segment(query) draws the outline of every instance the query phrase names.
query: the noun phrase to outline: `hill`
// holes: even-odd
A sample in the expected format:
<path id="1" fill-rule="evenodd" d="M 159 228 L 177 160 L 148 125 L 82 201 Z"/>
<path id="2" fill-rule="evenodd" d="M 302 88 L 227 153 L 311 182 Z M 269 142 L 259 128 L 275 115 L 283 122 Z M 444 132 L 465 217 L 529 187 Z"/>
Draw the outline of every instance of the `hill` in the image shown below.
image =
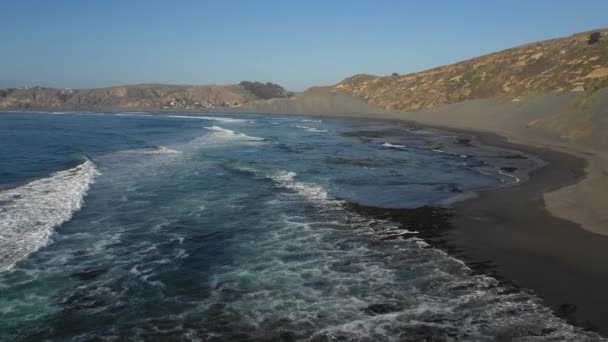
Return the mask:
<path id="1" fill-rule="evenodd" d="M 377 107 L 366 103 L 360 99 L 346 94 L 336 93 L 332 93 L 328 87 L 315 87 L 302 92 L 288 98 L 275 98 L 268 100 L 251 101 L 237 108 L 230 108 L 229 112 L 272 114 L 320 115 L 345 116 L 364 116 L 364 117 L 381 115 L 385 111 Z"/>
<path id="2" fill-rule="evenodd" d="M 79 90 L 50 88 L 41 86 L 6 89 L 0 90 L 0 109 L 11 110 L 49 110 L 53 111 L 84 110 L 88 111 L 103 110 L 115 111 L 128 110 L 146 111 L 169 110 L 190 110 L 195 111 L 240 106 L 247 102 L 278 97 L 288 97 L 292 95 L 279 85 L 269 83 L 249 82 L 245 81 L 238 85 L 214 85 L 202 86 L 180 85 L 150 84 L 132 85 L 93 89 Z"/>
<path id="3" fill-rule="evenodd" d="M 354 96 L 368 104 L 377 106 L 387 111 L 374 117 L 401 119 L 430 125 L 497 133 L 513 142 L 565 152 L 586 160 L 586 177 L 578 183 L 545 193 L 542 199 L 546 207 L 553 215 L 578 224 L 586 230 L 608 236 L 608 205 L 604 197 L 608 189 L 608 98 L 608 29 L 602 29 L 520 46 L 454 64 L 412 74 L 385 76 L 355 75 L 330 88 L 329 92 Z"/>
<path id="4" fill-rule="evenodd" d="M 441 105 L 455 103 L 473 99 L 496 98 L 514 99 L 520 96 L 544 94 L 551 92 L 591 92 L 608 85 L 608 30 L 604 29 L 590 32 L 579 33 L 568 37 L 555 39 L 524 45 L 457 63 L 411 74 L 388 76 L 357 75 L 346 79 L 333 87 L 332 92 L 349 94 L 360 98 L 368 103 L 393 111 L 416 111 Z"/>

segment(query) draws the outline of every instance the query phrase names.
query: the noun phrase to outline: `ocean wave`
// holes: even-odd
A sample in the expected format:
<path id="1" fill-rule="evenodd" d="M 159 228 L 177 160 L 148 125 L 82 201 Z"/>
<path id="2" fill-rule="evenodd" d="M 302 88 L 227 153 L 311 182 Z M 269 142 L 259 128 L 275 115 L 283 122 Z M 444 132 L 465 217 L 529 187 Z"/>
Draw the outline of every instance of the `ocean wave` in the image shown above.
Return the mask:
<path id="1" fill-rule="evenodd" d="M 144 153 L 151 154 L 180 154 L 183 152 L 173 149 L 162 146 L 156 146 L 151 149 L 147 149 Z"/>
<path id="2" fill-rule="evenodd" d="M 243 123 L 250 122 L 250 120 L 241 119 L 229 118 L 222 117 L 208 116 L 197 116 L 191 115 L 193 116 L 181 115 L 168 115 L 164 117 L 176 118 L 195 119 L 216 121 L 226 123 Z"/>
<path id="3" fill-rule="evenodd" d="M 312 201 L 317 202 L 338 204 L 342 202 L 336 199 L 335 199 L 321 186 L 311 183 L 307 183 L 296 181 L 295 178 L 297 174 L 295 172 L 287 171 L 279 171 L 269 176 L 269 177 L 280 186 L 294 191 L 299 195 L 304 197 Z"/>
<path id="4" fill-rule="evenodd" d="M 475 274 L 464 262 L 433 246 L 424 240 L 419 232 L 407 230 L 400 224 L 387 220 L 373 218 L 350 209 L 317 184 L 298 181 L 295 171 L 265 171 L 243 165 L 239 170 L 273 180 L 275 185 L 288 189 L 285 193 L 290 200 L 312 203 L 315 207 L 313 218 L 298 212 L 278 216 L 279 229 L 262 233 L 253 241 L 243 241 L 244 249 L 256 249 L 256 258 L 244 258 L 231 266 L 222 267 L 213 277 L 209 286 L 213 291 L 202 307 L 211 308 L 205 314 L 214 318 L 229 315 L 226 325 L 233 331 L 249 330 L 252 340 L 258 337 L 269 338 L 268 326 L 293 334 L 295 340 L 397 340 L 404 335 L 414 340 L 441 336 L 446 339 L 491 341 L 503 335 L 526 340 L 594 340 L 599 336 L 572 326 L 552 313 L 535 294 L 525 291 L 517 291 L 489 276 Z M 213 324 L 203 324 L 200 333 L 202 337 L 219 336 L 229 340 L 224 331 L 218 331 Z M 238 300 L 227 300 L 226 293 L 244 293 Z M 285 205 L 285 200 L 272 205 Z M 360 241 L 373 241 L 370 246 Z M 336 229 L 347 232 L 336 234 Z"/>
<path id="5" fill-rule="evenodd" d="M 250 136 L 243 133 L 237 132 L 214 125 L 215 126 L 205 127 L 208 130 L 212 131 L 214 136 L 224 139 L 231 140 L 254 141 L 264 141 L 264 138 Z"/>
<path id="6" fill-rule="evenodd" d="M 124 113 L 116 113 L 113 115 L 118 116 L 137 117 L 151 117 L 155 115 L 143 112 L 126 112 Z"/>
<path id="7" fill-rule="evenodd" d="M 501 171 L 495 167 L 493 168 L 483 168 L 465 167 L 469 170 L 485 176 L 493 178 L 504 185 L 516 184 L 522 181 L 520 178 L 514 175 Z M 503 176 L 513 181 L 507 181 Z"/>
<path id="8" fill-rule="evenodd" d="M 320 133 L 324 133 L 329 131 L 325 129 L 321 129 L 313 127 L 298 125 L 293 126 L 297 128 L 303 129 L 309 132 Z"/>
<path id="9" fill-rule="evenodd" d="M 48 244 L 54 228 L 68 221 L 76 211 L 80 210 L 84 202 L 84 197 L 95 178 L 100 174 L 92 162 L 88 160 L 73 168 L 53 173 L 49 177 L 33 181 L 22 186 L 9 190 L 0 193 L 0 271 L 10 270 L 18 261 Z"/>
<path id="10" fill-rule="evenodd" d="M 403 148 L 406 146 L 393 144 L 386 142 L 381 145 L 381 146 L 391 148 L 395 148 L 400 149 L 398 148 Z"/>
<path id="11" fill-rule="evenodd" d="M 116 152 L 116 155 L 139 155 L 143 154 L 154 155 L 173 155 L 182 154 L 182 151 L 163 146 L 156 146 L 152 145 L 152 146 L 142 148 L 128 149 Z"/>
<path id="12" fill-rule="evenodd" d="M 514 175 L 503 172 L 499 170 L 497 172 L 501 175 L 508 177 L 513 179 L 513 183 L 518 183 L 522 180 L 521 179 Z"/>

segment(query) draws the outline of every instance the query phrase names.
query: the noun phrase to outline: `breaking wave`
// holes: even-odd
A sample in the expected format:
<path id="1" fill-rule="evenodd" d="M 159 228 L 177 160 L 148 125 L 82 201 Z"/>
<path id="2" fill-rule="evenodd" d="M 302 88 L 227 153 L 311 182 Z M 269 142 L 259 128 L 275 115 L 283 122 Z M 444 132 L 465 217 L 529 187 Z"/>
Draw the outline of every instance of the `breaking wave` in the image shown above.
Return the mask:
<path id="1" fill-rule="evenodd" d="M 73 168 L 53 173 L 49 177 L 33 181 L 22 186 L 6 191 L 0 192 L 0 271 L 10 270 L 18 261 L 48 244 L 54 228 L 66 222 L 83 206 L 86 193 L 96 177 L 100 174 L 92 162 L 88 160 Z"/>
<path id="2" fill-rule="evenodd" d="M 156 146 L 151 149 L 146 150 L 146 152 L 144 153 L 151 154 L 179 154 L 183 152 L 173 149 L 162 146 Z"/>
<path id="3" fill-rule="evenodd" d="M 124 113 L 116 113 L 113 115 L 118 116 L 137 117 L 152 117 L 155 115 L 143 112 L 126 112 Z"/>
<path id="4" fill-rule="evenodd" d="M 381 146 L 389 148 L 395 148 L 400 149 L 398 148 L 403 148 L 406 146 L 401 145 L 397 145 L 386 142 L 381 145 Z"/>
<path id="5" fill-rule="evenodd" d="M 511 183 L 518 183 L 522 180 L 520 178 L 514 175 L 500 171 L 496 171 L 500 174 L 506 177 L 513 179 L 513 182 Z"/>
<path id="6" fill-rule="evenodd" d="M 295 180 L 296 172 L 280 171 L 273 174 L 269 177 L 280 186 L 290 189 L 309 200 L 329 204 L 338 204 L 342 202 L 330 196 L 328 192 L 321 186 L 311 183 L 299 182 Z"/>
<path id="7" fill-rule="evenodd" d="M 296 129 L 297 128 L 303 129 L 309 132 L 320 133 L 324 133 L 329 131 L 325 129 L 321 129 L 313 127 L 299 125 L 295 125 Z"/>
<path id="8" fill-rule="evenodd" d="M 221 117 L 207 116 L 199 116 L 191 115 L 193 116 L 181 115 L 170 115 L 166 117 L 176 118 L 197 119 L 206 120 L 217 121 L 227 123 L 242 123 L 249 122 L 249 120 L 242 119 L 228 118 Z"/>
<path id="9" fill-rule="evenodd" d="M 320 216 L 313 223 L 304 217 L 291 218 L 279 241 L 294 241 L 292 235 L 306 235 L 303 231 L 317 232 L 312 236 L 301 236 L 298 244 L 310 244 L 301 248 L 315 254 L 312 242 L 330 242 L 330 238 L 317 235 L 332 227 L 342 228 L 368 238 L 376 244 L 386 244 L 393 247 L 384 250 L 380 258 L 408 275 L 401 279 L 398 273 L 380 263 L 369 263 L 373 251 L 363 246 L 348 250 L 344 241 L 337 243 L 344 248 L 334 256 L 331 246 L 324 246 L 322 258 L 296 259 L 301 264 L 296 269 L 306 268 L 317 291 L 312 291 L 306 286 L 298 287 L 297 282 L 289 285 L 306 295 L 295 305 L 285 305 L 285 313 L 293 322 L 287 325 L 299 334 L 306 335 L 305 329 L 298 331 L 303 321 L 317 326 L 311 340 L 359 340 L 369 336 L 371 340 L 423 340 L 431 336 L 453 336 L 455 340 L 492 340 L 505 333 L 516 339 L 527 340 L 600 340 L 596 334 L 580 330 L 555 315 L 531 292 L 514 290 L 491 277 L 476 274 L 461 261 L 430 245 L 418 236 L 420 232 L 408 230 L 390 221 L 374 219 L 348 209 L 347 203 L 334 198 L 319 185 L 297 181 L 295 172 L 275 171 L 266 175 L 278 186 L 290 190 L 291 200 L 312 203 Z M 326 288 L 345 293 L 330 293 L 324 299 L 323 287 L 328 278 L 341 285 Z M 310 314 L 310 310 L 322 312 L 328 325 L 318 324 L 318 319 Z M 307 268 L 325 262 L 322 274 Z M 280 245 L 273 245 L 273 251 L 281 251 Z M 351 315 L 349 320 L 341 320 L 341 315 Z M 365 284 L 366 291 L 359 293 L 361 284 Z M 293 246 L 286 249 L 292 254 Z M 255 307 L 260 303 L 248 303 Z"/>
<path id="10" fill-rule="evenodd" d="M 212 131 L 214 136 L 222 138 L 228 140 L 233 140 L 254 141 L 262 141 L 265 139 L 263 138 L 250 136 L 243 133 L 237 132 L 231 130 L 216 126 L 210 126 L 205 129 Z"/>

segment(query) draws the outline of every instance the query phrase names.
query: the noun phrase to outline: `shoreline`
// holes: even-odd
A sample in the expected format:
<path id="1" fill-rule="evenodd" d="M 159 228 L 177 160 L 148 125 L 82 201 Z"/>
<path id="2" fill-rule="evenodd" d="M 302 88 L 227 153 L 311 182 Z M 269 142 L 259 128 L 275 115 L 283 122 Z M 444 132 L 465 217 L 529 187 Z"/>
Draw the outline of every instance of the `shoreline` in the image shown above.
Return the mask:
<path id="1" fill-rule="evenodd" d="M 454 215 L 449 221 L 450 227 L 438 233 L 441 241 L 432 244 L 447 251 L 450 255 L 463 261 L 476 272 L 483 272 L 505 283 L 534 291 L 539 298 L 558 315 L 573 324 L 608 336 L 608 294 L 605 290 L 608 284 L 608 236 L 590 232 L 577 224 L 555 216 L 547 207 L 546 194 L 577 184 L 589 178 L 588 168 L 589 158 L 581 156 L 575 148 L 561 147 L 544 144 L 538 146 L 531 141 L 513 142 L 508 134 L 438 125 L 420 121 L 392 113 L 383 115 L 359 115 L 275 114 L 266 115 L 304 116 L 343 119 L 354 119 L 394 121 L 474 136 L 480 144 L 509 149 L 536 156 L 547 163 L 529 172 L 529 180 L 515 185 L 479 191 L 476 197 L 454 204 Z M 259 113 L 212 113 L 223 115 L 259 115 Z"/>
<path id="2" fill-rule="evenodd" d="M 570 323 L 608 335 L 608 294 L 605 290 L 608 285 L 608 237 L 585 230 L 577 224 L 555 216 L 548 210 L 544 200 L 545 194 L 579 182 L 586 178 L 587 161 L 576 156 L 546 148 L 509 142 L 505 137 L 493 133 L 438 127 L 433 127 L 471 134 L 477 138 L 481 144 L 512 149 L 537 156 L 547 163 L 530 172 L 528 181 L 512 186 L 480 191 L 477 197 L 460 202 L 454 206 L 455 216 L 450 220 L 453 227 L 442 234 L 451 254 L 467 263 L 484 267 L 484 272 L 502 281 L 506 281 L 518 287 L 533 290 L 559 316 L 567 319 Z"/>
<path id="3" fill-rule="evenodd" d="M 447 219 L 447 228 L 428 232 L 420 236 L 431 245 L 466 263 L 474 272 L 489 275 L 502 283 L 516 288 L 532 290 L 556 315 L 577 326 L 608 336 L 608 271 L 608 236 L 585 229 L 578 224 L 554 215 L 547 206 L 546 195 L 589 179 L 589 160 L 567 147 L 558 148 L 511 141 L 509 137 L 493 132 L 440 125 L 390 116 L 382 118 L 352 118 L 394 121 L 471 136 L 481 145 L 503 148 L 534 156 L 544 162 L 528 172 L 528 179 L 520 183 L 477 191 L 475 197 L 454 203 L 452 216 Z"/>
<path id="4" fill-rule="evenodd" d="M 492 276 L 501 282 L 518 288 L 531 290 L 558 316 L 577 326 L 608 336 L 608 272 L 608 236 L 595 232 L 567 219 L 558 217 L 547 205 L 547 196 L 571 186 L 576 186 L 590 178 L 589 163 L 594 162 L 572 147 L 547 143 L 538 143 L 509 135 L 505 132 L 494 132 L 490 130 L 443 125 L 420 121 L 393 113 L 386 113 L 379 116 L 299 114 L 294 115 L 326 118 L 393 121 L 472 136 L 479 144 L 512 150 L 537 157 L 543 162 L 528 173 L 528 180 L 516 184 L 477 191 L 477 196 L 453 204 L 453 215 L 448 221 L 448 229 L 430 232 L 430 244 L 447 252 L 465 263 L 476 272 Z M 289 117 L 295 114 L 281 114 Z"/>
<path id="5" fill-rule="evenodd" d="M 473 136 L 479 144 L 512 150 L 537 157 L 543 162 L 528 173 L 528 180 L 516 184 L 477 191 L 477 196 L 453 204 L 454 214 L 448 221 L 449 228 L 442 232 L 431 232 L 432 239 L 431 244 L 464 262 L 476 272 L 487 274 L 506 284 L 519 288 L 532 290 L 557 316 L 565 319 L 572 324 L 608 337 L 608 294 L 605 290 L 608 286 L 608 236 L 584 227 L 579 223 L 560 217 L 548 206 L 547 197 L 568 187 L 576 186 L 589 179 L 595 170 L 589 168 L 592 161 L 586 151 L 548 141 L 535 141 L 503 132 L 496 132 L 490 129 L 474 128 L 436 124 L 389 112 L 378 115 L 362 115 L 284 114 L 272 113 L 267 115 L 302 116 L 343 119 L 393 121 Z M 260 113 L 237 113 L 247 115 L 260 115 Z"/>
<path id="6" fill-rule="evenodd" d="M 453 204 L 453 216 L 448 219 L 448 228 L 430 233 L 430 244 L 445 251 L 467 264 L 473 271 L 491 276 L 503 283 L 522 289 L 532 290 L 557 316 L 565 319 L 572 324 L 608 336 L 608 269 L 608 236 L 585 229 L 579 224 L 557 216 L 547 206 L 547 196 L 590 179 L 589 165 L 592 161 L 574 148 L 546 144 L 538 145 L 531 141 L 527 141 L 487 130 L 446 126 L 414 120 L 410 118 L 388 115 L 383 117 L 350 117 L 356 119 L 394 121 L 472 136 L 479 144 L 512 150 L 537 157 L 544 163 L 529 171 L 527 180 L 521 183 L 476 191 L 477 196 Z M 341 119 L 346 116 L 332 116 Z"/>

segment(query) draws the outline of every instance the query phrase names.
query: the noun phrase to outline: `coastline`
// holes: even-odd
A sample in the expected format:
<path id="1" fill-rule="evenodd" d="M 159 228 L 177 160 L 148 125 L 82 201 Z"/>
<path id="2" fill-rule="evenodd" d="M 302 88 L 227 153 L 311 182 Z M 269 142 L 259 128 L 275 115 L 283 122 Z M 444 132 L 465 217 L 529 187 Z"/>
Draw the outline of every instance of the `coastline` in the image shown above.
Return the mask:
<path id="1" fill-rule="evenodd" d="M 463 261 L 475 271 L 489 275 L 504 283 L 523 289 L 530 289 L 558 315 L 573 324 L 608 336 L 608 294 L 605 290 L 608 286 L 608 241 L 606 233 L 569 220 L 572 212 L 584 216 L 585 204 L 570 209 L 569 213 L 560 216 L 559 205 L 568 205 L 589 195 L 583 191 L 570 198 L 563 191 L 570 188 L 577 188 L 585 182 L 597 187 L 596 192 L 601 191 L 601 184 L 591 178 L 594 174 L 601 173 L 603 169 L 595 167 L 593 157 L 602 157 L 568 145 L 561 144 L 553 139 L 529 139 L 525 135 L 498 129 L 494 127 L 472 127 L 471 120 L 458 121 L 461 117 L 453 117 L 449 125 L 410 116 L 406 113 L 385 112 L 381 114 L 287 114 L 273 113 L 269 115 L 291 115 L 346 119 L 365 119 L 401 122 L 474 136 L 480 144 L 513 150 L 538 157 L 545 163 L 530 172 L 526 181 L 510 186 L 481 190 L 476 197 L 454 204 L 454 216 L 448 220 L 450 227 L 442 232 L 431 232 L 437 235 L 431 243 Z M 599 221 L 592 217 L 591 222 L 596 225 Z"/>
<path id="2" fill-rule="evenodd" d="M 580 182 L 585 176 L 586 161 L 576 156 L 544 148 L 508 142 L 504 137 L 490 133 L 467 131 L 477 137 L 482 144 L 512 149 L 538 156 L 548 164 L 530 172 L 530 180 L 514 186 L 481 191 L 477 197 L 455 204 L 455 215 L 451 221 L 453 227 L 442 234 L 451 253 L 468 264 L 482 266 L 488 274 L 523 288 L 531 289 L 560 316 L 574 324 L 600 332 L 604 335 L 608 334 L 608 295 L 605 290 L 608 285 L 608 237 L 590 232 L 569 221 L 556 217 L 546 208 L 543 198 L 545 193 Z"/>
<path id="3" fill-rule="evenodd" d="M 577 197 L 569 198 L 561 192 L 569 188 L 577 188 L 581 183 L 590 181 L 592 186 L 598 182 L 589 178 L 602 169 L 593 168 L 593 154 L 582 153 L 569 146 L 558 145 L 549 141 L 535 142 L 520 136 L 478 128 L 463 128 L 458 125 L 443 125 L 416 119 L 396 113 L 386 113 L 380 116 L 320 115 L 307 115 L 341 119 L 349 118 L 393 121 L 458 133 L 474 137 L 479 144 L 512 150 L 537 157 L 545 163 L 528 172 L 528 179 L 522 183 L 478 191 L 477 196 L 455 203 L 451 217 L 447 219 L 448 227 L 442 230 L 432 230 L 421 235 L 427 242 L 464 262 L 475 272 L 489 275 L 503 283 L 525 290 L 532 290 L 556 315 L 565 319 L 572 324 L 608 336 L 608 294 L 605 290 L 608 285 L 608 237 L 567 219 L 558 217 L 550 205 L 556 203 L 572 203 Z M 574 212 L 581 212 L 579 207 L 570 209 Z M 546 197 L 555 197 L 549 203 Z M 578 196 L 587 195 L 579 192 Z"/>
<path id="4" fill-rule="evenodd" d="M 560 316 L 572 323 L 608 335 L 608 295 L 605 290 L 608 283 L 608 236 L 593 233 L 582 228 L 577 224 L 555 216 L 546 203 L 546 197 L 590 179 L 589 156 L 585 157 L 569 146 L 558 146 L 547 143 L 540 144 L 501 132 L 492 134 L 489 129 L 465 129 L 452 125 L 434 124 L 396 113 L 388 113 L 379 115 L 344 115 L 296 114 L 306 116 L 384 120 L 392 120 L 472 135 L 482 144 L 510 149 L 534 155 L 548 163 L 529 174 L 529 180 L 513 186 L 484 190 L 478 193 L 478 197 L 455 204 L 455 215 L 449 220 L 451 227 L 440 233 L 442 241 L 437 245 L 466 263 L 476 271 L 488 274 L 503 282 L 522 288 L 531 289 Z"/>
<path id="5" fill-rule="evenodd" d="M 443 125 L 394 113 L 384 113 L 379 115 L 321 115 L 317 114 L 299 115 L 343 119 L 347 118 L 395 121 L 474 136 L 480 144 L 513 150 L 538 157 L 545 163 L 528 173 L 528 180 L 518 184 L 479 191 L 475 197 L 454 204 L 454 215 L 448 220 L 449 228 L 441 232 L 430 232 L 435 237 L 429 243 L 448 252 L 464 262 L 476 272 L 487 274 L 502 282 L 519 288 L 532 290 L 556 315 L 565 319 L 572 324 L 608 336 L 608 294 L 605 290 L 608 285 L 608 237 L 604 233 L 595 231 L 560 216 L 554 204 L 571 203 L 587 193 L 579 193 L 577 197 L 569 198 L 561 192 L 566 189 L 579 187 L 582 183 L 590 181 L 591 185 L 599 185 L 591 177 L 602 170 L 593 167 L 593 154 L 582 152 L 568 145 L 561 145 L 548 139 L 536 141 L 504 131 L 481 128 L 462 128 L 460 124 Z M 581 212 L 581 206 L 569 209 L 576 214 Z"/>
<path id="6" fill-rule="evenodd" d="M 480 144 L 513 150 L 538 157 L 544 164 L 529 172 L 528 180 L 514 185 L 481 190 L 476 196 L 454 204 L 454 214 L 448 221 L 449 227 L 443 231 L 432 233 L 437 235 L 430 243 L 464 262 L 476 272 L 487 274 L 502 282 L 519 288 L 532 290 L 558 316 L 577 326 L 608 336 L 608 273 L 608 236 L 559 216 L 559 205 L 573 205 L 580 194 L 570 198 L 561 191 L 578 187 L 585 182 L 598 185 L 595 179 L 589 179 L 602 170 L 593 164 L 596 154 L 580 152 L 568 146 L 552 144 L 548 142 L 538 143 L 502 132 L 436 124 L 401 116 L 388 115 L 377 119 L 392 120 L 473 136 Z M 580 213 L 582 209 L 569 207 L 571 212 Z"/>
<path id="7" fill-rule="evenodd" d="M 566 198 L 559 192 L 590 180 L 590 159 L 565 146 L 539 145 L 529 142 L 514 142 L 513 138 L 493 132 L 432 124 L 402 117 L 388 116 L 374 119 L 396 121 L 473 136 L 479 144 L 512 150 L 537 157 L 545 163 L 529 172 L 527 180 L 517 184 L 478 191 L 477 196 L 455 203 L 451 216 L 447 220 L 447 229 L 428 231 L 428 243 L 447 252 L 467 264 L 475 272 L 492 276 L 501 282 L 525 290 L 532 290 L 558 316 L 577 326 L 608 336 L 608 294 L 605 290 L 608 286 L 608 236 L 585 229 L 578 224 L 557 216 L 547 205 L 547 196 L 555 196 L 554 203 L 572 202 L 573 198 Z"/>

